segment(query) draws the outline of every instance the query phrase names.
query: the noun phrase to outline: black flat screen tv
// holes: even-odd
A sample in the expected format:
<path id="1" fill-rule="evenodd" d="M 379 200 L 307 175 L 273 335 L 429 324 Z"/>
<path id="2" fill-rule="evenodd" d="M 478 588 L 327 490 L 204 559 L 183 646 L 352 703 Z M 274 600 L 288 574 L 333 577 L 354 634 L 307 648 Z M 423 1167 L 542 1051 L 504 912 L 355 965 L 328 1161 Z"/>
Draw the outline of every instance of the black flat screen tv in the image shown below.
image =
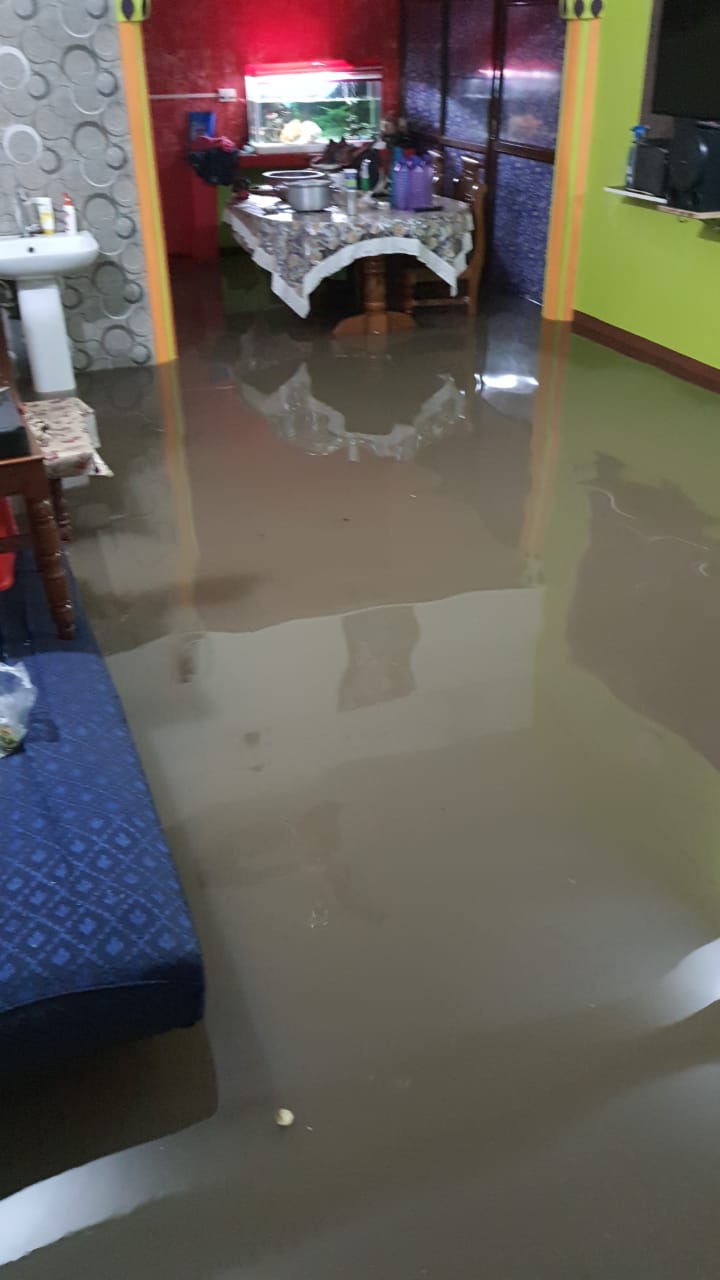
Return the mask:
<path id="1" fill-rule="evenodd" d="M 696 120 L 720 121 L 720 0 L 665 0 L 659 39 L 658 57 L 652 110 L 657 114 Z"/>

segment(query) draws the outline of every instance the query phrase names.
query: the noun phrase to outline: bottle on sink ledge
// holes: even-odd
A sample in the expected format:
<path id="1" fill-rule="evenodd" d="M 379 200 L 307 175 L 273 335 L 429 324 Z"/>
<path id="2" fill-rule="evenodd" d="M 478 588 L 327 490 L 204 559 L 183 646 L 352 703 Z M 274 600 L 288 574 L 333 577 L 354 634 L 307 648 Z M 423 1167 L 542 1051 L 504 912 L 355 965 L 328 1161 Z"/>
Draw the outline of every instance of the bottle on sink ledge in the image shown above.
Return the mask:
<path id="1" fill-rule="evenodd" d="M 63 229 L 66 234 L 76 234 L 78 229 L 77 216 L 77 211 L 68 193 L 65 193 L 63 200 L 63 213 L 64 225 Z"/>
<path id="2" fill-rule="evenodd" d="M 52 235 L 55 231 L 55 215 L 52 200 L 46 197 L 32 197 L 32 203 L 36 212 L 36 228 L 42 235 Z"/>

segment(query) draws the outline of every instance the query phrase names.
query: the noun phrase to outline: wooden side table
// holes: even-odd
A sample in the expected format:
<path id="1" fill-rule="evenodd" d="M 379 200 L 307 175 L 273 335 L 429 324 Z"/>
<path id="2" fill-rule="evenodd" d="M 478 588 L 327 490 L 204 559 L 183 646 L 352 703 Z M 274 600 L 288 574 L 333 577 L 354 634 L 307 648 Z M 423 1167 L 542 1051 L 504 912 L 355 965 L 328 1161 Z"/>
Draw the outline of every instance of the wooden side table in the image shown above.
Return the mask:
<path id="1" fill-rule="evenodd" d="M 26 508 L 29 538 L 34 550 L 38 569 L 41 575 L 49 607 L 58 635 L 62 639 L 72 639 L 75 631 L 72 605 L 62 555 L 60 538 L 50 494 L 49 485 L 42 454 L 37 443 L 28 431 L 29 454 L 24 457 L 0 461 L 0 498 L 21 496 Z M 20 534 L 0 539 L 0 550 L 14 550 L 26 544 L 27 539 Z"/>

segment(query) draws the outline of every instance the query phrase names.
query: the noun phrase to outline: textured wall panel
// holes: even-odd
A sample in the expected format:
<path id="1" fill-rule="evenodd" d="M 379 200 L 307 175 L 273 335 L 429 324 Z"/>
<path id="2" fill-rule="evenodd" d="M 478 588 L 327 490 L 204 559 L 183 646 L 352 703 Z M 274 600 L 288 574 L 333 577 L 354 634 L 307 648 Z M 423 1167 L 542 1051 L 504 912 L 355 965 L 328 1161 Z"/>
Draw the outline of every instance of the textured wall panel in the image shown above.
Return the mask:
<path id="1" fill-rule="evenodd" d="M 424 129 L 431 133 L 440 132 L 442 111 L 441 87 L 442 75 L 441 65 L 443 20 L 442 5 L 436 0 L 407 0 L 405 8 L 405 109 L 414 126 Z"/>
<path id="2" fill-rule="evenodd" d="M 153 356 L 142 247 L 113 6 L 110 0 L 0 0 L 0 234 L 15 233 L 14 193 L 19 185 L 31 195 L 50 195 L 58 208 L 66 190 L 77 205 L 80 226 L 91 229 L 101 247 L 101 258 L 86 274 L 68 278 L 63 295 L 76 369 L 83 370 L 150 363 Z"/>
<path id="3" fill-rule="evenodd" d="M 495 231 L 490 271 L 492 282 L 499 291 L 525 296 L 537 302 L 542 301 L 549 217 L 552 193 L 553 166 L 513 156 L 500 155 L 498 161 L 495 213 Z"/>

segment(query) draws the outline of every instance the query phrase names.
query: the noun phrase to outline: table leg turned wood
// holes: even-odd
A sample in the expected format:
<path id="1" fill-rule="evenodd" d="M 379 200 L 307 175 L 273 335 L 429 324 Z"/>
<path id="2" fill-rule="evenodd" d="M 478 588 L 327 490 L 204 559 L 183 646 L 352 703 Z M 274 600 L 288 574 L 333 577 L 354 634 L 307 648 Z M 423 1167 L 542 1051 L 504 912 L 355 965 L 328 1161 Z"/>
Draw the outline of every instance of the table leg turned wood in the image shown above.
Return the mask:
<path id="1" fill-rule="evenodd" d="M 395 331 L 409 330 L 415 327 L 413 319 L 408 315 L 387 310 L 387 295 L 385 259 L 381 256 L 363 259 L 364 314 L 351 317 L 339 323 L 333 332 L 337 337 L 351 336 L 380 335 Z"/>
<path id="2" fill-rule="evenodd" d="M 63 488 L 62 479 L 49 479 L 49 490 L 58 529 L 62 542 L 72 542 L 72 529 L 70 517 L 66 503 Z"/>
<path id="3" fill-rule="evenodd" d="M 415 268 L 411 265 L 404 270 L 402 274 L 402 283 L 403 287 L 402 304 L 404 313 L 409 316 L 413 315 L 415 300 L 415 296 L 416 273 Z"/>
<path id="4" fill-rule="evenodd" d="M 63 565 L 60 538 L 54 515 L 51 501 L 48 497 L 38 498 L 26 497 L 25 502 L 29 528 L 38 568 L 42 578 L 52 617 L 60 639 L 72 639 L 75 632 L 73 610 Z"/>

